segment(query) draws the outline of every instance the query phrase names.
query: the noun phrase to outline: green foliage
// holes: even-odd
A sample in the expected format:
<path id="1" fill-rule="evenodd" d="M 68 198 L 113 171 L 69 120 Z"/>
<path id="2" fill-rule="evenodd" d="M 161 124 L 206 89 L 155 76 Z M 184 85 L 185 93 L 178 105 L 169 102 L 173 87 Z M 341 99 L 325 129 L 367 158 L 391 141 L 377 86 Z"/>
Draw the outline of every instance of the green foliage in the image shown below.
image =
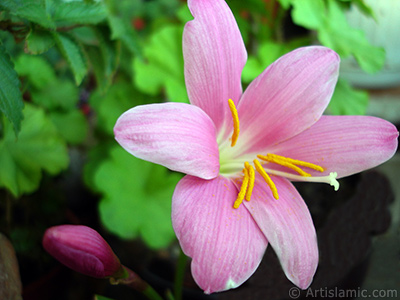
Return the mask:
<path id="1" fill-rule="evenodd" d="M 51 18 L 46 9 L 47 1 L 18 1 L 6 0 L 2 5 L 10 10 L 11 14 L 20 18 L 25 19 L 29 21 L 37 24 L 45 28 L 54 29 L 55 25 Z"/>
<path id="2" fill-rule="evenodd" d="M 29 34 L 27 35 L 25 45 L 25 50 L 27 53 L 34 54 L 41 54 L 47 51 L 55 45 L 55 42 L 51 33 L 48 31 L 40 29 L 32 28 Z"/>
<path id="3" fill-rule="evenodd" d="M 69 35 L 60 33 L 54 33 L 53 36 L 56 42 L 58 47 L 65 58 L 68 61 L 73 72 L 76 84 L 79 85 L 88 71 L 87 64 L 82 50 L 75 40 Z"/>
<path id="4" fill-rule="evenodd" d="M 16 197 L 18 197 L 25 193 L 29 193 L 38 188 L 42 174 L 42 170 L 54 175 L 58 173 L 67 167 L 69 160 L 66 146 L 53 124 L 45 114 L 43 109 L 33 106 L 29 104 L 25 104 L 24 114 L 25 118 L 22 123 L 22 128 L 17 139 L 7 122 L 3 122 L 3 136 L 0 140 L 0 186 L 6 188 Z"/>
<path id="5" fill-rule="evenodd" d="M 50 118 L 61 135 L 68 144 L 78 144 L 84 141 L 87 135 L 88 129 L 87 121 L 82 112 L 78 109 L 79 91 L 72 81 L 58 78 L 51 66 L 46 60 L 41 57 L 36 56 L 20 55 L 15 62 L 15 68 L 20 76 L 24 76 L 26 84 L 30 87 L 32 101 L 36 104 L 44 108 L 50 112 Z"/>
<path id="6" fill-rule="evenodd" d="M 331 101 L 328 107 L 328 111 L 333 114 L 338 115 L 365 115 L 368 104 L 369 96 L 366 91 L 359 90 L 353 89 L 347 81 L 340 79 L 337 84 Z"/>
<path id="7" fill-rule="evenodd" d="M 110 88 L 106 94 L 103 94 L 100 90 L 93 93 L 89 100 L 91 105 L 97 114 L 98 122 L 98 128 L 102 130 L 109 135 L 113 135 L 113 128 L 118 118 L 122 113 L 136 105 L 141 104 L 148 103 L 148 99 L 134 88 L 130 83 L 124 80 L 119 80 Z"/>
<path id="8" fill-rule="evenodd" d="M 167 26 L 151 35 L 148 45 L 143 48 L 145 60 L 136 57 L 133 64 L 134 76 L 134 84 L 143 92 L 152 95 L 159 94 L 163 87 L 165 90 L 166 96 L 170 101 L 181 102 L 188 102 L 184 78 L 182 48 L 182 26 Z"/>
<path id="9" fill-rule="evenodd" d="M 242 77 L 243 81 L 249 83 L 265 70 L 268 66 L 280 57 L 285 54 L 299 47 L 306 45 L 308 41 L 307 37 L 306 39 L 299 39 L 293 40 L 287 43 L 279 43 L 271 41 L 267 41 L 263 43 L 259 46 L 258 52 L 256 56 L 250 54 L 242 73 Z"/>
<path id="10" fill-rule="evenodd" d="M 22 112 L 23 106 L 22 96 L 19 88 L 20 84 L 17 74 L 14 69 L 12 63 L 8 54 L 0 42 L 0 106 L 0 110 L 9 120 L 12 124 L 16 135 L 20 130 L 20 125 L 23 118 Z"/>
<path id="11" fill-rule="evenodd" d="M 336 51 L 342 58 L 353 55 L 363 70 L 369 73 L 373 73 L 378 71 L 382 68 L 385 61 L 385 53 L 383 48 L 372 46 L 366 38 L 364 33 L 360 30 L 350 27 L 344 14 L 343 8 L 337 0 L 307 0 L 299 1 L 292 0 L 283 2 L 286 5 L 289 1 L 293 8 L 292 16 L 295 23 L 309 29 L 316 30 L 318 35 L 318 40 L 324 45 Z M 368 11 L 367 6 L 363 5 L 364 11 Z"/>
<path id="12" fill-rule="evenodd" d="M 159 248 L 168 246 L 174 239 L 174 234 L 171 223 L 171 200 L 174 189 L 181 176 L 170 172 L 163 167 L 135 158 L 117 145 L 110 150 L 110 158 L 100 163 L 95 174 L 94 182 L 97 189 L 104 194 L 99 206 L 100 216 L 107 229 L 123 238 L 129 239 L 138 237 L 142 237 L 146 244 L 153 248 Z"/>
<path id="13" fill-rule="evenodd" d="M 107 16 L 105 8 L 101 2 L 95 3 L 88 3 L 75 1 L 73 2 L 62 2 L 56 5 L 53 16 L 53 20 L 57 25 L 57 27 L 64 26 L 73 26 L 77 24 L 97 24 L 105 20 Z"/>
<path id="14" fill-rule="evenodd" d="M 85 116 L 81 111 L 77 110 L 70 110 L 72 111 L 62 112 L 58 111 L 50 112 L 50 118 L 53 123 L 62 137 L 68 144 L 75 145 L 79 144 L 84 142 L 88 134 L 88 129 L 89 131 L 87 120 Z"/>

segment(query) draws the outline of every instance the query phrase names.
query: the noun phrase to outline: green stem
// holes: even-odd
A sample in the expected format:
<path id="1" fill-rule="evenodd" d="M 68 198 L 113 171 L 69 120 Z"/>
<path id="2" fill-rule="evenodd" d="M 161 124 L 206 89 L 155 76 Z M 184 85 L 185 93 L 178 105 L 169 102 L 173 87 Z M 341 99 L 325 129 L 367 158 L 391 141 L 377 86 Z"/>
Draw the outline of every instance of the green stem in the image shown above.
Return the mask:
<path id="1" fill-rule="evenodd" d="M 175 300 L 181 300 L 182 298 L 183 283 L 184 279 L 187 258 L 186 256 L 180 248 L 180 254 L 178 258 L 175 275 L 174 286 L 174 295 Z"/>
<path id="2" fill-rule="evenodd" d="M 123 284 L 135 290 L 140 292 L 145 295 L 148 299 L 153 300 L 163 300 L 163 298 L 146 282 L 138 276 L 138 275 L 128 268 L 122 265 L 123 272 L 118 273 L 117 278 L 111 277 L 109 282 L 114 285 Z"/>

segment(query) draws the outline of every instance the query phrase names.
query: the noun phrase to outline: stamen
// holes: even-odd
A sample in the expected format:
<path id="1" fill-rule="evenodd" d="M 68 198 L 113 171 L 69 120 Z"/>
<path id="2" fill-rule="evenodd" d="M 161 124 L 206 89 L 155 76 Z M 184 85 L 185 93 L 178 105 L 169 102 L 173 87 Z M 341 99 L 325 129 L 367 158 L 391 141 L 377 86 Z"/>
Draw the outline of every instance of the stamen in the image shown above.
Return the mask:
<path id="1" fill-rule="evenodd" d="M 311 175 L 303 170 L 292 163 L 284 160 L 282 160 L 279 158 L 274 157 L 269 154 L 266 155 L 268 156 L 258 155 L 257 156 L 257 157 L 265 161 L 278 164 L 280 165 L 291 169 L 298 173 L 300 175 L 306 177 L 310 177 Z"/>
<path id="2" fill-rule="evenodd" d="M 239 135 L 240 130 L 239 125 L 239 119 L 237 110 L 235 105 L 232 99 L 230 99 L 228 100 L 229 108 L 230 108 L 233 120 L 233 126 L 234 128 L 233 133 L 231 139 L 231 147 L 235 146 L 236 143 Z"/>
<path id="3" fill-rule="evenodd" d="M 249 181 L 246 193 L 245 198 L 246 201 L 250 201 L 252 193 L 254 187 L 255 179 L 255 172 L 253 167 L 247 162 L 245 162 L 245 169 L 247 169 L 249 176 Z"/>
<path id="4" fill-rule="evenodd" d="M 267 173 L 265 171 L 258 160 L 254 159 L 256 160 L 253 160 L 256 170 L 258 171 L 270 188 L 275 199 L 277 200 L 279 199 L 279 195 L 278 194 L 277 189 L 274 183 Z"/>
<path id="5" fill-rule="evenodd" d="M 284 161 L 290 163 L 294 165 L 306 167 L 320 172 L 324 172 L 325 170 L 325 169 L 318 165 L 303 161 L 299 160 L 292 159 L 287 157 L 285 157 L 278 155 L 269 153 L 268 152 L 267 157 L 270 157 L 271 159 L 275 159 L 274 158 L 280 161 Z"/>
<path id="6" fill-rule="evenodd" d="M 244 176 L 240 191 L 238 194 L 236 201 L 234 203 L 233 208 L 237 209 L 243 201 L 245 197 L 245 196 L 249 181 L 249 176 L 248 171 L 245 167 L 243 170 L 244 174 Z"/>

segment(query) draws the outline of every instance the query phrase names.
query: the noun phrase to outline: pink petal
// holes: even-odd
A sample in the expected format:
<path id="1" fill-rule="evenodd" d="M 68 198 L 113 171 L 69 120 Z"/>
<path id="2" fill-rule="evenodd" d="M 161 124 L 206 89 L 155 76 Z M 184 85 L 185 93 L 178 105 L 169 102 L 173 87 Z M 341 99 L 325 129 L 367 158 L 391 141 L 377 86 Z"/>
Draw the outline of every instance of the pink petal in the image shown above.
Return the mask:
<path id="1" fill-rule="evenodd" d="M 203 109 L 211 118 L 215 124 L 218 133 L 225 121 L 231 123 L 231 117 L 228 102 L 230 98 L 237 104 L 242 92 L 241 81 L 241 73 L 247 58 L 245 47 L 238 27 L 232 13 L 224 0 L 189 0 L 188 4 L 194 19 L 186 24 L 183 35 L 183 49 L 186 86 L 191 103 Z"/>
<path id="2" fill-rule="evenodd" d="M 249 213 L 244 206 L 234 209 L 233 204 L 236 199 L 238 191 L 231 180 L 221 176 L 208 181 L 190 176 L 186 176 L 179 182 L 173 195 L 172 210 L 172 221 L 175 232 L 179 240 L 184 253 L 192 258 L 191 270 L 196 282 L 207 294 L 230 289 L 239 286 L 252 275 L 260 263 L 268 243 Z"/>
<path id="3" fill-rule="evenodd" d="M 321 165 L 326 170 L 322 175 L 326 175 L 332 172 L 337 172 L 339 177 L 343 177 L 369 169 L 381 164 L 392 157 L 396 151 L 398 144 L 398 132 L 395 126 L 389 122 L 375 117 L 363 116 L 322 116 L 320 120 L 311 127 L 295 137 L 280 144 L 269 150 L 273 153 Z M 309 171 L 316 176 L 322 176 L 319 172 Z"/>
<path id="4" fill-rule="evenodd" d="M 208 179 L 216 177 L 219 171 L 219 153 L 214 125 L 211 119 L 199 108 L 192 105 L 181 103 L 164 103 L 139 106 L 132 108 L 119 117 L 114 128 L 115 138 L 120 143 L 123 148 L 136 157 L 155 163 L 160 164 L 172 170 L 196 176 L 201 178 Z"/>
<path id="5" fill-rule="evenodd" d="M 256 175 L 256 182 L 250 202 L 244 201 L 244 204 L 270 243 L 277 255 L 288 279 L 301 288 L 306 289 L 311 283 L 318 264 L 318 247 L 315 229 L 308 209 L 304 201 L 291 183 L 287 180 L 281 177 L 271 176 L 277 188 L 279 195 L 279 201 L 273 198 L 270 188 L 259 175 Z"/>
<path id="6" fill-rule="evenodd" d="M 237 146 L 241 147 L 246 152 L 256 153 L 261 149 L 265 149 L 265 145 L 272 145 L 294 136 L 312 125 L 319 119 L 330 100 L 338 77 L 339 59 L 338 55 L 328 48 L 316 46 L 297 49 L 285 55 L 272 64 L 259 76 L 252 82 L 243 95 L 238 108 L 241 130 Z"/>

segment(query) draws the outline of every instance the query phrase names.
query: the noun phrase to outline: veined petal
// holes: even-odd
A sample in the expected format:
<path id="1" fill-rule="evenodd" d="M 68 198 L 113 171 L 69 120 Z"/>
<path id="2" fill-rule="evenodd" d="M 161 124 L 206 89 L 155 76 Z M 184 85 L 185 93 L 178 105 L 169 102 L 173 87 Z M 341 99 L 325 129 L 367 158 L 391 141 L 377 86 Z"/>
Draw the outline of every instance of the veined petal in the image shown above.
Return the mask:
<path id="1" fill-rule="evenodd" d="M 184 253 L 192 258 L 191 270 L 194 278 L 197 283 L 207 294 L 230 289 L 239 286 L 252 275 L 260 263 L 268 243 L 246 208 L 242 206 L 237 209 L 233 209 L 233 204 L 237 196 L 237 189 L 231 180 L 221 176 L 211 180 L 204 180 L 190 176 L 185 176 L 178 184 L 173 196 L 172 209 L 172 223 Z"/>
<path id="2" fill-rule="evenodd" d="M 379 118 L 367 116 L 322 116 L 319 121 L 310 128 L 298 135 L 268 150 L 274 153 L 293 158 L 310 162 L 322 166 L 326 170 L 322 175 L 327 175 L 331 172 L 337 172 L 338 177 L 345 177 L 374 167 L 384 162 L 392 157 L 396 151 L 398 144 L 398 132 L 395 126 L 389 122 Z M 321 173 L 310 170 L 310 173 L 316 176 L 321 176 Z"/>
<path id="3" fill-rule="evenodd" d="M 285 273 L 289 280 L 301 288 L 306 289 L 311 283 L 318 264 L 318 249 L 316 233 L 309 211 L 303 199 L 291 183 L 287 180 L 281 177 L 271 176 L 272 179 L 276 186 L 279 193 L 279 201 L 273 198 L 271 191 L 260 175 L 256 175 L 256 181 L 251 199 L 251 201 L 243 203 L 249 211 L 275 251 L 279 259 Z"/>
<path id="4" fill-rule="evenodd" d="M 183 48 L 185 77 L 188 94 L 191 103 L 201 108 L 209 115 L 216 125 L 218 133 L 225 122 L 232 124 L 228 103 L 228 99 L 232 99 L 236 105 L 242 93 L 241 80 L 241 73 L 247 58 L 247 54 L 238 26 L 230 9 L 224 0 L 189 0 L 188 5 L 194 19 L 186 24 L 183 35 Z"/>
<path id="5" fill-rule="evenodd" d="M 241 136 L 236 147 L 240 147 L 244 152 L 259 153 L 259 149 L 264 149 L 266 144 L 272 145 L 292 137 L 309 127 L 319 119 L 329 102 L 337 81 L 339 65 L 339 57 L 335 52 L 328 48 L 317 46 L 311 46 L 297 49 L 283 56 L 271 65 L 251 83 L 244 93 L 238 107 L 239 118 L 241 123 Z"/>
<path id="6" fill-rule="evenodd" d="M 181 103 L 164 103 L 162 104 L 153 104 L 134 107 L 120 116 L 114 128 L 115 138 L 120 143 L 123 148 L 136 157 L 155 163 L 160 164 L 172 170 L 196 176 L 201 178 L 208 179 L 216 177 L 219 171 L 219 155 L 214 124 L 207 114 L 197 107 L 192 105 Z"/>

